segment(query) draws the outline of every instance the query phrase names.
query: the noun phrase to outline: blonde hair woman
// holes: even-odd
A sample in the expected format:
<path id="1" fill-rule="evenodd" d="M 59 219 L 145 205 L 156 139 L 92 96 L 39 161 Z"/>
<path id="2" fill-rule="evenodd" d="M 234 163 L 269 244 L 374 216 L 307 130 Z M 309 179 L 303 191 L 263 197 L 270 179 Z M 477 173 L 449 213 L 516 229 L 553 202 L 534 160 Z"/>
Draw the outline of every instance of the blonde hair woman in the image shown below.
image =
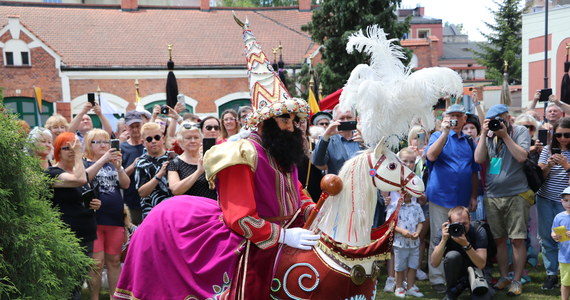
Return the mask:
<path id="1" fill-rule="evenodd" d="M 174 195 L 180 195 L 185 194 L 210 198 L 216 200 L 217 196 L 216 190 L 210 190 L 208 183 L 205 177 L 201 151 L 202 145 L 202 134 L 197 123 L 185 121 L 181 125 L 177 133 L 177 139 L 178 143 L 184 152 L 179 156 L 173 159 L 169 164 L 167 168 L 168 172 L 168 181 L 170 189 Z"/>
<path id="2" fill-rule="evenodd" d="M 94 243 L 93 252 L 93 257 L 97 262 L 96 268 L 91 273 L 91 299 L 99 299 L 99 292 L 101 285 L 101 272 L 105 264 L 108 270 L 107 277 L 111 293 L 113 293 L 118 281 L 121 270 L 120 261 L 124 236 L 124 228 L 123 209 L 124 203 L 121 189 L 128 189 L 130 182 L 129 177 L 121 166 L 122 158 L 120 151 L 110 148 L 110 136 L 106 131 L 99 129 L 93 129 L 85 135 L 84 144 L 86 161 L 85 165 L 88 177 L 96 193 L 96 197 L 101 200 L 101 208 L 96 212 L 97 230 L 97 238 Z"/>
<path id="3" fill-rule="evenodd" d="M 69 130 L 69 124 L 65 118 L 62 115 L 58 114 L 54 114 L 51 116 L 46 120 L 45 127 L 51 131 L 54 140 L 59 134 L 60 134 Z"/>

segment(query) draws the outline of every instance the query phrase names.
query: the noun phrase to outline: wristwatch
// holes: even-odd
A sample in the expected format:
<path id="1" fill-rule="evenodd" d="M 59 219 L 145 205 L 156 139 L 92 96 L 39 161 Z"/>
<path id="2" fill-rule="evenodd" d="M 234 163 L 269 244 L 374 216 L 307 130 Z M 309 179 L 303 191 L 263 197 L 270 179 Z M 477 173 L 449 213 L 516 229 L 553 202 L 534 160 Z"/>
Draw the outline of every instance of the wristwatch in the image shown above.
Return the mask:
<path id="1" fill-rule="evenodd" d="M 472 249 L 472 245 L 470 244 L 466 245 L 468 246 L 462 246 L 465 251 L 467 251 L 471 249 Z"/>

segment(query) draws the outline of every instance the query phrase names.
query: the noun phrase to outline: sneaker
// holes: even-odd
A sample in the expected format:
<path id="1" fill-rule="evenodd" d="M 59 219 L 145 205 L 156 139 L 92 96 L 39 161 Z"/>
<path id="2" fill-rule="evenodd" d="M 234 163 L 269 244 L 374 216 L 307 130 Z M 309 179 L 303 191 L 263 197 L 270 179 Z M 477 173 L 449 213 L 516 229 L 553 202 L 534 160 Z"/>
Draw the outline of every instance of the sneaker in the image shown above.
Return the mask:
<path id="1" fill-rule="evenodd" d="M 548 275 L 542 287 L 543 290 L 551 290 L 555 287 L 558 287 L 559 285 L 558 275 Z"/>
<path id="2" fill-rule="evenodd" d="M 418 287 L 415 285 L 414 284 L 410 290 L 409 288 L 406 292 L 406 295 L 410 295 L 411 296 L 420 298 L 424 296 L 424 294 L 420 292 Z"/>
<path id="3" fill-rule="evenodd" d="M 447 288 L 446 287 L 444 284 L 434 284 L 431 289 L 440 294 L 446 293 Z"/>
<path id="4" fill-rule="evenodd" d="M 522 294 L 522 284 L 518 281 L 513 280 L 507 293 L 507 296 L 518 296 Z"/>
<path id="5" fill-rule="evenodd" d="M 494 288 L 498 290 L 502 290 L 509 286 L 511 284 L 511 280 L 507 278 L 503 277 L 502 276 L 494 286 Z"/>
<path id="6" fill-rule="evenodd" d="M 401 287 L 397 289 L 396 289 L 395 293 L 394 293 L 396 297 L 403 298 L 405 298 L 406 294 L 406 290 L 402 287 Z"/>
<path id="7" fill-rule="evenodd" d="M 384 291 L 385 292 L 394 292 L 395 288 L 395 278 L 393 277 L 388 277 L 385 284 Z"/>
<path id="8" fill-rule="evenodd" d="M 416 279 L 420 281 L 423 281 L 428 279 L 428 277 L 426 273 L 420 269 L 418 269 L 416 273 Z"/>

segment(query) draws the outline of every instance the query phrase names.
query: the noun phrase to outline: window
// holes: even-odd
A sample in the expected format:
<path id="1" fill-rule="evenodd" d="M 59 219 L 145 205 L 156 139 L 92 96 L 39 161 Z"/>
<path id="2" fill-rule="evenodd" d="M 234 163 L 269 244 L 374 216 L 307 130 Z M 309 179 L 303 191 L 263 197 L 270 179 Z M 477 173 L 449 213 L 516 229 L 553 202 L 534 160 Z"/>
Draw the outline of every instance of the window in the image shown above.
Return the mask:
<path id="1" fill-rule="evenodd" d="M 251 106 L 251 100 L 249 99 L 237 99 L 226 103 L 220 106 L 218 110 L 219 114 L 219 118 L 221 115 L 225 110 L 229 109 L 233 109 L 237 112 L 241 106 Z"/>
<path id="2" fill-rule="evenodd" d="M 420 39 L 426 38 L 428 37 L 430 33 L 429 30 L 421 29 L 419 30 L 418 31 L 418 38 L 422 38 Z"/>
<path id="3" fill-rule="evenodd" d="M 6 52 L 6 65 L 14 65 L 14 63 L 13 52 Z"/>
<path id="4" fill-rule="evenodd" d="M 4 64 L 7 66 L 31 66 L 30 51 L 27 44 L 23 41 L 18 39 L 13 39 L 6 42 L 3 49 L 4 51 Z"/>
<path id="5" fill-rule="evenodd" d="M 30 65 L 29 60 L 29 53 L 27 52 L 21 52 L 22 65 Z"/>
<path id="6" fill-rule="evenodd" d="M 8 97 L 4 99 L 4 103 L 7 110 L 17 114 L 19 118 L 26 121 L 31 127 L 38 126 L 42 126 L 45 122 L 53 113 L 54 106 L 52 103 L 45 101 L 42 102 L 42 114 L 40 112 L 41 124 L 37 124 L 36 113 L 36 99 L 29 97 Z"/>

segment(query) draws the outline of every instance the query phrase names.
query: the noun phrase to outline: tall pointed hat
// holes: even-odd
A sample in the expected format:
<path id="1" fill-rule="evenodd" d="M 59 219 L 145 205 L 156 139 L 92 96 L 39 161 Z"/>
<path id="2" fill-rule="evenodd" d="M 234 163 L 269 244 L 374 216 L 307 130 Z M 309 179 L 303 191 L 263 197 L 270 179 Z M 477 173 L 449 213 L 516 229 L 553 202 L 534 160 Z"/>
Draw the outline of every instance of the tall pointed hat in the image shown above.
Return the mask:
<path id="1" fill-rule="evenodd" d="M 251 101 L 254 112 L 247 120 L 248 127 L 255 128 L 261 122 L 270 118 L 290 113 L 294 113 L 301 118 L 306 118 L 310 108 L 305 100 L 292 97 L 281 80 L 279 78 L 255 37 L 249 28 L 249 22 L 247 18 L 245 23 L 239 20 L 234 13 L 234 19 L 243 30 L 243 38 L 245 45 L 244 53 L 245 52 L 249 81 Z"/>

